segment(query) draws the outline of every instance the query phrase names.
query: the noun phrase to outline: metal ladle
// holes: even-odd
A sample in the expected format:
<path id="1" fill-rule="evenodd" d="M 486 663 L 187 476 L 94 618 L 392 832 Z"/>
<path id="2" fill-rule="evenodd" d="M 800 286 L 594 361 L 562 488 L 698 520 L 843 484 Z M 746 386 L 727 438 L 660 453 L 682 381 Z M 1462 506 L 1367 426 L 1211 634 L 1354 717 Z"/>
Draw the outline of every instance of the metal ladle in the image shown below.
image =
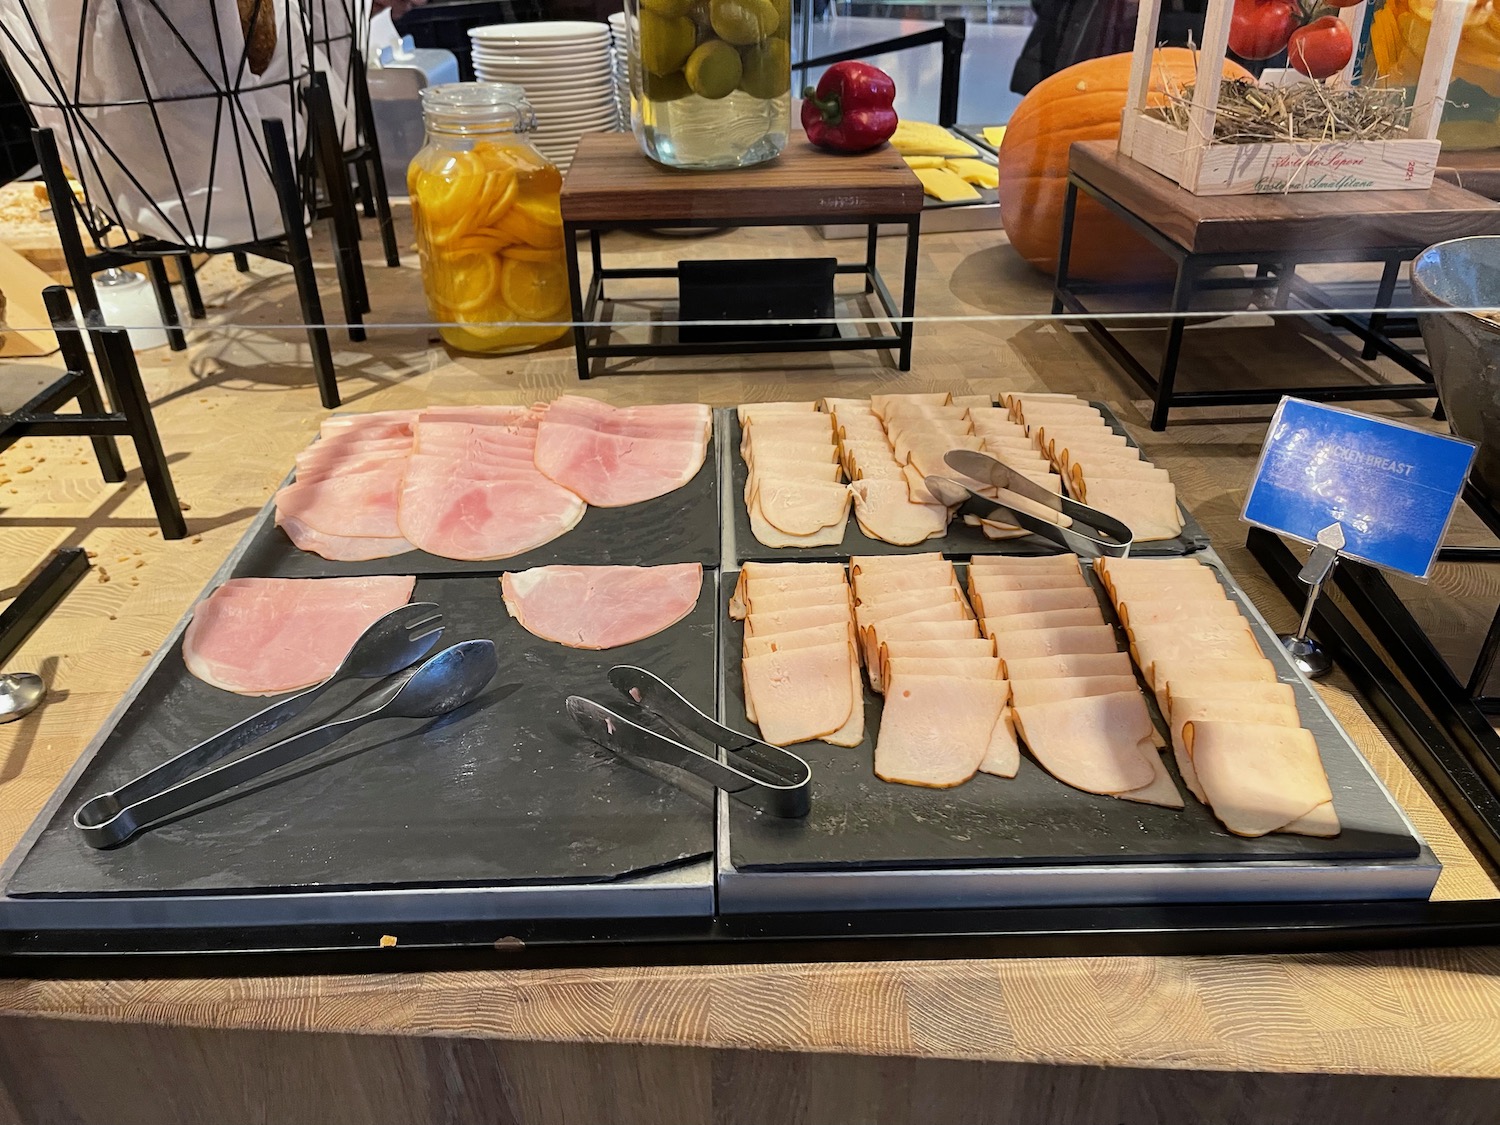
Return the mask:
<path id="1" fill-rule="evenodd" d="M 46 685 L 38 674 L 22 673 L 0 674 L 0 725 L 21 719 L 39 706 L 46 694 Z"/>

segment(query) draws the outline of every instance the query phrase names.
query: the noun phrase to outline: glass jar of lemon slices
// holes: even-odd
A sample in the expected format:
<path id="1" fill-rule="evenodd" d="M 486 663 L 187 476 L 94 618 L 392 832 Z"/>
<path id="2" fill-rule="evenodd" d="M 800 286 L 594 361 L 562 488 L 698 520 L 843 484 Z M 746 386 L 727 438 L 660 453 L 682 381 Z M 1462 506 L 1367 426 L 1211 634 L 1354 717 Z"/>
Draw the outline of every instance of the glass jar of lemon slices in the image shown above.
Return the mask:
<path id="1" fill-rule="evenodd" d="M 421 90 L 427 141 L 408 167 L 408 184 L 426 299 L 444 342 L 459 350 L 494 353 L 521 350 L 550 342 L 568 331 L 569 294 L 560 209 L 561 174 L 525 140 L 535 121 L 521 87 L 473 82 L 434 86 Z"/>

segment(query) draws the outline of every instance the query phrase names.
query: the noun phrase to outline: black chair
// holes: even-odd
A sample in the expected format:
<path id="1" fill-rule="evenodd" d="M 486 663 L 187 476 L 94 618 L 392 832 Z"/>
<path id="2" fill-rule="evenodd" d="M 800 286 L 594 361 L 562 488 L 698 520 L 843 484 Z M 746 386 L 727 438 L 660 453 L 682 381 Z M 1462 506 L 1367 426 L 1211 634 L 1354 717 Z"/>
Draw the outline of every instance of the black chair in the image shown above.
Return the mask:
<path id="1" fill-rule="evenodd" d="M 115 483 L 125 480 L 125 471 L 114 438 L 127 437 L 133 441 L 164 539 L 182 539 L 188 532 L 127 332 L 121 328 L 89 328 L 89 333 L 112 410 L 107 411 L 65 289 L 54 285 L 44 292 L 45 304 L 60 346 L 65 368 L 55 379 L 35 390 L 19 407 L 0 412 L 0 451 L 27 437 L 85 436 L 91 439 L 105 481 Z M 59 408 L 76 401 L 78 412 L 58 413 Z"/>

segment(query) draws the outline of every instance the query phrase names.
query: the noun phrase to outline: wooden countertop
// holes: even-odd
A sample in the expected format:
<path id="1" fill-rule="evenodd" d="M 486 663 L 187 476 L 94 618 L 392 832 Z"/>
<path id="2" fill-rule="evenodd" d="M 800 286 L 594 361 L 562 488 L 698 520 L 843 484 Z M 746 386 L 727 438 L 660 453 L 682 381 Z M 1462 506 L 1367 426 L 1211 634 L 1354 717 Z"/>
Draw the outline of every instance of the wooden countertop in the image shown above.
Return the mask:
<path id="1" fill-rule="evenodd" d="M 1424 1078 L 1500 1078 L 1500 950 L 1484 948 L 1269 957 L 1088 958 L 629 969 L 579 969 L 302 978 L 0 981 L 0 1121 L 397 1121 L 434 1120 L 671 1122 L 990 1121 L 1363 1121 L 1402 1109 L 1438 1120 L 1479 1119 L 1492 1112 L 1488 1085 L 1425 1084 Z M 53 694 L 36 717 L 0 729 L 0 847 L 11 848 L 133 678 L 224 557 L 322 419 L 299 332 L 270 326 L 295 323 L 295 297 L 282 269 L 258 264 L 247 279 L 217 260 L 203 276 L 211 307 L 236 290 L 239 327 L 197 336 L 189 359 L 160 350 L 141 356 L 193 538 L 162 543 L 137 474 L 125 487 L 101 485 L 83 440 L 29 439 L 0 457 L 0 589 L 13 586 L 55 545 L 81 543 L 96 555 L 92 572 L 10 664 L 46 674 Z M 1135 390 L 1080 337 L 1038 321 L 992 319 L 919 325 L 913 374 L 901 375 L 875 355 L 768 356 L 665 362 L 648 378 L 601 377 L 586 392 L 618 403 L 699 400 L 722 406 L 753 399 L 931 389 L 968 393 L 1043 387 L 1108 400 L 1157 463 L 1167 467 L 1237 577 L 1278 628 L 1293 615 L 1246 553 L 1237 516 L 1269 410 L 1189 411 L 1164 434 L 1150 433 Z M 524 402 L 577 388 L 569 348 L 497 358 L 449 357 L 419 329 L 389 327 L 356 349 L 335 338 L 348 410 L 472 401 Z M 1050 282 L 1019 264 L 993 233 L 923 239 L 923 315 L 977 316 L 1045 309 Z M 1436 898 L 1496 898 L 1497 889 L 1344 683 L 1335 678 L 1321 692 L 1445 864 Z M 1278 329 L 1224 322 L 1188 331 L 1187 372 L 1264 362 L 1273 380 L 1329 363 L 1328 339 L 1311 326 Z M 691 242 L 620 238 L 642 265 L 674 257 L 862 252 L 862 243 L 821 243 L 802 230 L 726 233 Z M 368 268 L 374 306 L 394 325 L 421 320 L 411 260 L 400 270 Z M 1489 590 L 1479 570 L 1440 572 L 1431 592 Z M 1315 1076 L 1408 1075 L 1413 1081 L 1345 1084 Z M 1418 406 L 1387 403 L 1369 409 L 1420 423 Z M 1387 371 L 1343 346 L 1351 370 Z"/>

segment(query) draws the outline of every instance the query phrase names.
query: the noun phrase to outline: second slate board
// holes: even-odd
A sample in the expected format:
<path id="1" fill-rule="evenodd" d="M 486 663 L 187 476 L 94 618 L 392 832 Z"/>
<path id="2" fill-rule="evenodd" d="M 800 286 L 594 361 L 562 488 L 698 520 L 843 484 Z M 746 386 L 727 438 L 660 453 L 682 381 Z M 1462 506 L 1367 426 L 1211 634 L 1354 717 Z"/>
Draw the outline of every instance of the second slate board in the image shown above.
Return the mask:
<path id="1" fill-rule="evenodd" d="M 315 577 L 408 574 L 430 576 L 501 573 L 545 565 L 659 565 L 696 562 L 708 568 L 720 564 L 720 532 L 718 454 L 720 421 L 716 420 L 704 463 L 695 477 L 681 488 L 651 500 L 619 508 L 588 507 L 579 525 L 560 537 L 513 558 L 490 561 L 452 560 L 417 550 L 393 557 L 357 562 L 336 562 L 298 549 L 267 514 L 251 532 L 236 576 Z"/>
<path id="2" fill-rule="evenodd" d="M 803 548 L 769 548 L 759 542 L 751 529 L 744 499 L 748 468 L 740 454 L 741 428 L 735 410 L 722 410 L 718 431 L 724 435 L 726 450 L 731 462 L 731 494 L 728 499 L 731 508 L 737 560 L 725 560 L 725 566 L 738 561 L 809 561 L 839 559 L 860 555 L 886 555 L 939 552 L 951 558 L 979 555 L 1032 555 L 1065 553 L 1062 547 L 1035 536 L 990 541 L 979 529 L 954 520 L 944 536 L 909 546 L 893 545 L 865 536 L 851 510 L 842 542 L 835 546 Z M 1179 505 L 1185 528 L 1175 539 L 1135 544 L 1130 552 L 1133 557 L 1180 556 L 1209 547 L 1209 537 L 1189 511 Z M 1105 403 L 1091 402 L 1104 416 L 1111 428 L 1136 447 L 1122 423 Z"/>
<path id="3" fill-rule="evenodd" d="M 1174 810 L 1085 793 L 1057 782 L 1024 753 L 1018 776 L 1010 780 L 983 774 L 949 790 L 885 783 L 874 774 L 873 764 L 882 700 L 865 685 L 866 739 L 856 748 L 840 748 L 817 740 L 788 748 L 809 762 L 813 772 L 812 813 L 803 821 L 777 820 L 730 800 L 729 837 L 731 863 L 740 871 L 864 869 L 965 868 L 1020 865 L 1109 864 L 1406 858 L 1417 856 L 1420 847 L 1351 744 L 1315 704 L 1306 686 L 1289 674 L 1283 678 L 1295 684 L 1302 721 L 1316 735 L 1344 829 L 1339 838 L 1325 839 L 1275 834 L 1252 840 L 1233 836 L 1182 787 L 1169 752 L 1163 756 L 1187 802 L 1184 810 Z M 725 574 L 721 600 L 721 693 L 725 725 L 754 733 L 758 729 L 746 718 L 740 664 L 744 623 L 728 618 L 727 607 L 736 575 Z M 1256 633 L 1268 655 L 1282 669 L 1284 661 L 1257 626 Z M 1106 601 L 1102 603 L 1108 619 L 1115 621 Z"/>
<path id="4" fill-rule="evenodd" d="M 583 737 L 563 708 L 569 693 L 608 699 L 607 669 L 618 663 L 635 663 L 665 677 L 698 706 L 709 707 L 714 694 L 716 571 L 705 571 L 700 599 L 690 615 L 655 637 L 605 652 L 584 652 L 533 637 L 506 614 L 495 578 L 419 580 L 412 600 L 436 602 L 446 615 L 445 643 L 485 636 L 497 642 L 501 671 L 477 701 L 423 729 L 421 719 L 372 724 L 324 751 L 104 852 L 88 847 L 70 822 L 77 806 L 268 704 L 210 687 L 185 671 L 179 638 L 119 721 L 6 888 L 11 895 L 146 894 L 600 882 L 680 864 L 712 853 L 712 798 L 618 760 Z"/>

